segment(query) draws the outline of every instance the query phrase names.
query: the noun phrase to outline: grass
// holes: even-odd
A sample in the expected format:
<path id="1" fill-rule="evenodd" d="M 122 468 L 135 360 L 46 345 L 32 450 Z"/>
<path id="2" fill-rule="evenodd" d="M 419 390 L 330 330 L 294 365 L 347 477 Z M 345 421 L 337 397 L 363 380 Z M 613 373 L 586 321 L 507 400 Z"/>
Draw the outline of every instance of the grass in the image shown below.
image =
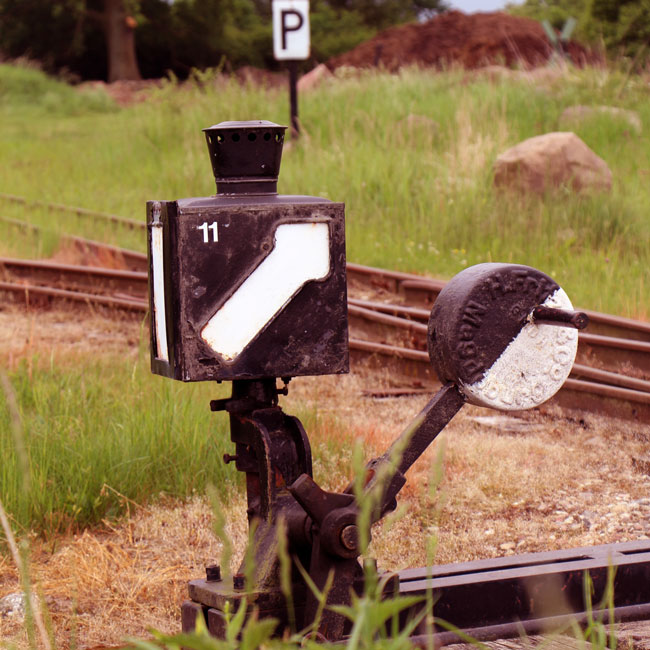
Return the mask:
<path id="1" fill-rule="evenodd" d="M 182 386 L 152 376 L 143 360 L 132 362 L 98 361 L 60 368 L 54 361 L 31 372 L 26 362 L 9 376 L 24 434 L 24 462 L 20 462 L 10 424 L 11 413 L 4 399 L 0 405 L 0 453 L 4 460 L 0 469 L 0 491 L 6 510 L 11 513 L 14 523 L 23 533 L 33 529 L 49 536 L 112 519 L 124 512 L 129 502 L 147 503 L 152 496 L 167 495 L 181 498 L 196 492 L 203 493 L 208 482 L 224 487 L 232 484 L 232 475 L 222 461 L 222 454 L 231 447 L 226 420 L 211 413 L 207 404 L 216 391 L 208 386 Z M 27 489 L 24 482 L 25 466 L 32 478 Z"/>
<path id="2" fill-rule="evenodd" d="M 204 493 L 208 484 L 215 485 L 224 499 L 235 486 L 243 490 L 243 477 L 221 459 L 226 452 L 232 453 L 227 414 L 210 412 L 209 400 L 229 395 L 229 385 L 181 384 L 150 374 L 148 354 L 143 351 L 136 359 L 129 355 L 124 359 L 75 355 L 65 357 L 59 350 L 47 358 L 41 351 L 19 362 L 5 377 L 0 408 L 0 494 L 5 507 L 21 534 L 34 531 L 48 538 L 114 520 L 131 509 L 132 504 L 144 505 L 163 497 L 183 498 Z M 319 451 L 319 473 L 342 480 L 339 459 L 344 443 L 337 423 L 312 408 L 298 404 L 290 410 L 299 417 L 316 441 L 327 440 L 326 444 L 315 443 Z"/>
<path id="3" fill-rule="evenodd" d="M 485 261 L 514 261 L 537 266 L 561 282 L 578 305 L 647 319 L 650 223 L 647 179 L 650 169 L 648 134 L 635 135 L 612 115 L 602 115 L 578 125 L 577 134 L 611 166 L 615 181 L 611 194 L 579 197 L 565 190 L 543 198 L 506 196 L 492 190 L 491 164 L 500 151 L 525 138 L 559 128 L 562 109 L 573 104 L 614 104 L 637 110 L 646 126 L 650 124 L 645 81 L 604 70 L 571 71 L 542 83 L 519 78 L 494 82 L 453 70 L 442 73 L 407 71 L 399 75 L 369 74 L 341 77 L 300 98 L 304 137 L 286 147 L 279 187 L 283 192 L 318 195 L 347 202 L 347 258 L 357 262 L 448 277 L 470 264 Z M 21 536 L 34 529 L 49 536 L 116 518 L 133 502 L 146 504 L 162 494 L 178 497 L 202 492 L 209 481 L 228 491 L 236 473 L 222 464 L 221 453 L 230 449 L 225 418 L 212 416 L 206 405 L 217 391 L 212 386 L 179 384 L 150 375 L 143 353 L 138 360 L 31 358 L 8 374 L 17 407 L 0 400 L 0 495 Z M 148 102 L 120 110 L 101 94 L 81 94 L 30 69 L 0 65 L 0 191 L 144 219 L 146 199 L 209 195 L 215 190 L 200 129 L 222 120 L 263 118 L 285 124 L 288 111 L 286 91 L 247 87 L 206 75 L 197 83 L 179 87 L 172 83 L 154 92 Z M 144 234 L 63 213 L 0 201 L 0 216 L 29 221 L 43 228 L 37 234 L 0 222 L 0 255 L 47 256 L 56 250 L 59 233 L 72 233 L 144 251 Z M 299 405 L 293 407 L 315 440 L 316 465 L 326 478 L 340 480 L 345 472 L 340 461 L 346 452 L 345 424 Z M 503 473 L 494 472 L 488 481 L 473 486 L 485 503 L 505 489 Z M 473 457 L 450 454 L 449 472 L 470 473 Z M 374 643 L 372 628 L 358 631 L 358 647 Z M 455 517 L 443 510 L 440 523 L 423 515 L 421 525 L 431 527 Z M 492 438 L 470 447 L 492 453 Z M 397 525 L 395 534 L 401 544 L 410 533 Z M 484 523 L 475 522 L 477 536 L 480 540 Z M 16 412 L 23 434 L 17 437 Z M 413 114 L 427 118 L 408 121 Z"/>
<path id="4" fill-rule="evenodd" d="M 633 441 L 628 426 L 615 433 L 589 416 L 585 423 L 551 419 L 540 436 L 533 424 L 524 432 L 509 433 L 503 424 L 496 430 L 479 426 L 472 418 L 478 409 L 464 409 L 443 434 L 446 439 L 444 475 L 433 476 L 439 449 L 433 448 L 414 466 L 400 499 L 402 516 L 373 530 L 373 552 L 381 567 L 390 571 L 430 561 L 424 551 L 425 539 L 432 534 L 440 541 L 436 554 L 436 563 L 468 560 L 502 554 L 498 544 L 511 541 L 517 553 L 614 541 L 608 526 L 625 511 L 628 536 L 634 537 L 637 523 L 647 534 L 647 509 L 620 511 L 613 520 L 609 518 L 622 494 L 633 501 L 647 495 L 648 480 L 630 468 L 630 458 L 642 454 L 647 445 L 647 427 L 637 427 L 646 436 Z M 110 521 L 99 531 L 94 530 L 63 539 L 60 535 L 34 541 L 34 579 L 56 606 L 52 613 L 59 647 L 67 647 L 66 638 L 78 615 L 78 640 L 86 647 L 119 645 L 125 635 L 146 635 L 151 626 L 170 633 L 178 630 L 178 603 L 186 597 L 186 582 L 201 576 L 204 564 L 220 561 L 220 550 L 210 536 L 210 513 L 205 501 L 195 496 L 188 504 L 154 495 L 131 508 L 131 516 L 117 523 Z M 293 380 L 289 397 L 281 399 L 286 412 L 298 414 L 312 440 L 315 459 L 316 479 L 325 488 L 339 490 L 348 483 L 353 443 L 363 444 L 365 459 L 381 453 L 427 398 L 375 401 L 360 396 L 361 378 L 350 376 Z M 196 420 L 207 416 L 209 433 L 217 437 L 214 443 L 226 442 L 227 434 L 219 425 L 225 421 L 225 414 L 207 414 L 207 399 L 218 396 L 204 386 L 171 383 L 147 376 L 146 363 L 133 374 L 134 362 L 117 364 L 124 367 L 119 372 L 100 365 L 105 382 L 96 381 L 96 360 L 57 359 L 56 368 L 73 368 L 79 364 L 78 375 L 88 374 L 89 389 L 104 393 L 108 384 L 120 383 L 125 409 L 115 409 L 114 388 L 106 396 L 119 421 L 128 405 L 132 408 L 147 408 L 143 402 L 134 403 L 128 398 L 134 383 L 151 396 L 157 385 L 175 388 L 175 403 L 190 402 Z M 241 550 L 246 539 L 245 506 L 241 488 L 235 498 L 229 488 L 236 473 L 229 465 L 219 485 L 224 495 L 227 524 L 235 527 L 234 548 Z M 4 593 L 20 589 L 0 556 L 0 583 Z M 19 398 L 30 367 L 17 369 L 12 376 Z M 586 510 L 592 523 L 574 527 L 561 523 L 571 513 L 577 522 Z M 118 508 L 131 505 L 116 494 L 112 514 L 120 514 Z M 58 375 L 52 381 L 61 386 L 61 401 L 66 401 L 66 385 Z M 102 417 L 105 410 L 93 406 L 93 399 L 83 403 Z M 25 416 L 31 417 L 31 399 L 22 408 Z M 77 471 L 74 456 L 68 459 L 70 473 Z M 48 367 L 33 365 L 33 378 Z M 369 645 L 371 635 L 366 628 L 361 632 Z M 173 448 L 169 457 L 179 458 Z"/>
<path id="5" fill-rule="evenodd" d="M 650 208 L 647 176 L 650 172 L 650 143 L 645 132 L 638 136 L 621 119 L 604 114 L 575 126 L 578 135 L 611 166 L 615 184 L 610 194 L 577 196 L 567 190 L 548 197 L 515 197 L 496 192 L 491 184 L 492 162 L 501 151 L 527 137 L 564 128 L 559 118 L 564 108 L 576 104 L 614 104 L 638 111 L 644 124 L 650 124 L 650 112 L 643 80 L 601 70 L 570 71 L 542 82 L 520 78 L 495 82 L 453 70 L 438 74 L 410 70 L 398 75 L 372 73 L 337 79 L 301 97 L 300 111 L 305 136 L 285 149 L 279 189 L 286 193 L 313 194 L 347 202 L 347 258 L 356 262 L 449 277 L 468 265 L 485 261 L 510 261 L 534 265 L 555 277 L 579 306 L 647 319 L 650 223 L 646 216 Z M 282 90 L 266 90 L 204 75 L 201 84 L 169 85 L 154 93 L 150 102 L 111 112 L 70 110 L 54 115 L 37 102 L 30 111 L 41 111 L 37 123 L 10 108 L 3 108 L 0 191 L 143 218 L 146 199 L 210 195 L 215 189 L 200 128 L 223 120 L 261 118 L 287 122 L 287 93 Z M 121 231 L 92 220 L 3 204 L 1 210 L 49 227 L 144 250 L 143 234 Z M 0 252 L 11 253 L 12 245 L 4 239 Z M 411 125 L 409 115 L 427 118 Z"/>

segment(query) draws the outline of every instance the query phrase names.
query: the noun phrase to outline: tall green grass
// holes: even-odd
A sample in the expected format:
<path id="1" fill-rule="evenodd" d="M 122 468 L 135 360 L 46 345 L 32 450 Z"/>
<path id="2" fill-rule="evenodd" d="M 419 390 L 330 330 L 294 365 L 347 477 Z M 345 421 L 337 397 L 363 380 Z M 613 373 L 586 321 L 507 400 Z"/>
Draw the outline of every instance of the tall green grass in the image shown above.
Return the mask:
<path id="1" fill-rule="evenodd" d="M 24 62 L 20 65 L 0 64 L 0 101 L 4 117 L 24 121 L 30 118 L 38 120 L 45 114 L 56 116 L 72 116 L 86 114 L 110 112 L 117 108 L 112 100 L 101 90 L 89 88 L 79 91 L 55 79 L 48 77 L 37 68 L 36 64 Z M 34 120 L 33 127 L 39 128 L 38 122 Z"/>
<path id="2" fill-rule="evenodd" d="M 347 256 L 352 261 L 449 277 L 471 263 L 509 260 L 538 266 L 562 283 L 577 305 L 635 316 L 646 316 L 650 295 L 647 272 L 650 262 L 649 136 L 632 134 L 625 123 L 605 114 L 579 124 L 578 134 L 611 165 L 615 180 L 611 194 L 577 196 L 566 190 L 544 197 L 503 195 L 492 189 L 491 165 L 498 152 L 526 137 L 560 128 L 560 111 L 574 103 L 616 104 L 637 110 L 645 124 L 650 124 L 647 90 L 639 79 L 599 70 L 576 71 L 537 86 L 524 79 L 493 82 L 454 70 L 442 73 L 407 71 L 399 75 L 368 73 L 340 77 L 301 97 L 302 138 L 286 145 L 279 189 L 284 192 L 319 195 L 347 202 Z M 2 493 L 12 494 L 6 505 L 23 528 L 34 524 L 48 530 L 96 521 L 119 508 L 119 496 L 103 487 L 104 483 L 135 501 L 161 491 L 178 495 L 226 478 L 219 457 L 226 439 L 225 420 L 211 417 L 206 408 L 210 387 L 181 385 L 149 375 L 147 364 L 104 363 L 63 369 L 40 364 L 30 377 L 25 369 L 15 374 L 36 486 L 31 496 L 20 493 L 6 411 L 0 424 L 0 445 L 6 461 L 0 469 Z M 201 128 L 223 120 L 262 118 L 284 123 L 288 114 L 285 89 L 268 90 L 205 74 L 196 82 L 180 86 L 171 82 L 152 92 L 149 101 L 124 110 L 81 93 L 34 70 L 0 65 L 0 191 L 144 219 L 146 199 L 210 195 L 214 186 Z M 24 231 L 0 221 L 0 254 L 49 255 L 57 248 L 59 232 L 68 232 L 144 250 L 145 234 L 72 214 L 0 200 L 0 216 L 37 223 L 40 233 Z M 52 95 L 60 99 L 53 111 Z M 198 395 L 205 407 L 195 407 Z"/>
<path id="3" fill-rule="evenodd" d="M 243 489 L 243 478 L 233 465 L 224 465 L 223 454 L 235 450 L 229 434 L 228 414 L 210 412 L 210 400 L 230 395 L 229 384 L 176 382 L 150 374 L 148 356 L 143 353 L 139 357 L 121 360 L 102 358 L 29 357 L 13 371 L 0 376 L 0 499 L 20 533 L 34 531 L 47 537 L 119 517 L 134 504 L 144 504 L 163 497 L 181 498 L 206 491 L 206 485 L 214 485 L 222 499 L 236 486 Z M 341 442 L 331 442 L 326 446 L 315 444 L 314 450 L 319 460 L 318 472 L 327 486 L 341 477 Z M 299 404 L 291 408 L 316 439 L 324 438 L 335 424 Z"/>
<path id="4" fill-rule="evenodd" d="M 227 416 L 210 413 L 209 400 L 224 392 L 213 385 L 183 385 L 152 376 L 145 360 L 126 361 L 98 360 L 61 365 L 37 359 L 35 365 L 26 362 L 7 376 L 14 393 L 0 399 L 0 490 L 5 508 L 20 531 L 36 530 L 48 535 L 97 523 L 120 515 L 131 501 L 143 503 L 161 495 L 180 497 L 203 492 L 209 482 L 225 492 L 234 484 L 236 471 L 223 464 L 222 454 L 233 447 L 229 439 Z M 15 420 L 19 417 L 22 431 L 16 432 Z"/>
<path id="5" fill-rule="evenodd" d="M 492 162 L 501 151 L 525 138 L 563 128 L 559 118 L 563 109 L 576 103 L 617 105 L 637 110 L 645 124 L 650 126 L 650 109 L 643 80 L 604 70 L 569 71 L 565 76 L 547 81 L 505 79 L 496 83 L 454 70 L 446 72 L 406 71 L 398 75 L 366 73 L 333 80 L 299 98 L 304 137 L 285 148 L 279 186 L 282 192 L 319 195 L 347 203 L 347 258 L 356 262 L 449 277 L 468 265 L 485 261 L 511 261 L 535 265 L 558 279 L 577 305 L 645 318 L 650 297 L 646 272 L 650 261 L 650 196 L 647 180 L 650 169 L 650 140 L 646 130 L 639 136 L 618 118 L 606 115 L 577 124 L 576 132 L 613 170 L 614 186 L 610 194 L 576 196 L 568 190 L 546 197 L 515 197 L 496 192 L 492 186 Z M 108 113 L 91 110 L 52 114 L 37 101 L 31 110 L 40 110 L 38 121 L 22 117 L 9 107 L 0 108 L 0 116 L 9 112 L 0 129 L 0 191 L 91 208 L 143 219 L 145 200 L 211 195 L 215 190 L 201 129 L 222 120 L 263 118 L 286 124 L 288 110 L 286 89 L 263 89 L 205 75 L 198 82 L 179 86 L 170 82 L 143 104 Z M 144 250 L 144 237 L 93 222 L 27 209 L 25 215 L 91 237 Z M 425 116 L 431 121 L 409 125 L 409 115 Z M 2 242 L 3 250 L 11 252 L 11 242 Z M 0 211 L 10 210 L 6 202 L 0 202 Z"/>

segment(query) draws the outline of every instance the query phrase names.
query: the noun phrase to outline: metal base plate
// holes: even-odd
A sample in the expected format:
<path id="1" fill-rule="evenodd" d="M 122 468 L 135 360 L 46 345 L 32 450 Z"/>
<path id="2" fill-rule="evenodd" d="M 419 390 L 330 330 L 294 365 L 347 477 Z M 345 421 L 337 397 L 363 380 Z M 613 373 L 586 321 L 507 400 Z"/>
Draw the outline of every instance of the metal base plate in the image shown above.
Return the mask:
<path id="1" fill-rule="evenodd" d="M 614 605 L 612 622 L 650 619 L 650 540 L 513 556 L 399 571 L 399 594 L 404 596 L 423 595 L 432 590 L 435 616 L 434 639 L 437 646 L 463 641 L 449 626 L 460 629 L 473 638 L 485 640 L 549 632 L 575 623 L 586 624 L 590 616 L 605 623 L 610 623 L 609 597 Z M 235 612 L 246 595 L 248 611 L 257 609 L 259 618 L 272 617 L 279 621 L 277 635 L 290 626 L 285 597 L 280 591 L 248 592 L 233 590 L 232 581 L 214 582 L 197 580 L 189 583 L 190 599 L 182 605 L 183 632 L 193 631 L 197 615 L 202 613 L 212 636 L 223 638 L 225 631 L 224 610 Z M 304 585 L 294 590 L 295 619 L 299 630 L 303 625 Z M 417 645 L 431 643 L 431 638 L 424 622 L 415 631 L 412 641 Z M 424 605 L 418 604 L 405 612 L 401 622 L 420 614 Z"/>
<path id="2" fill-rule="evenodd" d="M 556 629 L 571 620 L 586 619 L 587 612 L 606 611 L 612 600 L 615 610 L 615 620 L 637 620 L 650 617 L 650 540 L 642 541 L 513 556 L 479 561 L 406 570 L 399 573 L 401 595 L 423 595 L 429 590 L 433 591 L 434 614 L 437 619 L 484 639 L 519 636 L 521 632 L 536 633 Z M 425 635 L 426 629 L 423 623 L 416 633 Z M 444 631 L 448 627 L 437 624 L 436 631 Z"/>

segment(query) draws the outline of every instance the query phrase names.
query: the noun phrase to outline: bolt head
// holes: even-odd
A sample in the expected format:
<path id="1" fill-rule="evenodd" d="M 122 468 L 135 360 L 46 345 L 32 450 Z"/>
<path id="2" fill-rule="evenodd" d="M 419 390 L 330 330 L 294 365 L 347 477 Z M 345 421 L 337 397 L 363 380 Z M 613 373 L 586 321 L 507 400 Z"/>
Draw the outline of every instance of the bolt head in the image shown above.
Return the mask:
<path id="1" fill-rule="evenodd" d="M 358 546 L 359 542 L 358 537 L 358 530 L 356 525 L 351 524 L 346 526 L 345 526 L 341 532 L 340 537 L 341 544 L 349 551 L 354 551 L 358 550 Z"/>
<path id="2" fill-rule="evenodd" d="M 220 565 L 216 564 L 206 566 L 206 581 L 211 582 L 216 582 L 221 580 L 221 574 Z"/>
<path id="3" fill-rule="evenodd" d="M 245 581 L 245 577 L 242 573 L 238 573 L 233 575 L 233 587 L 234 589 L 239 591 L 244 589 Z"/>

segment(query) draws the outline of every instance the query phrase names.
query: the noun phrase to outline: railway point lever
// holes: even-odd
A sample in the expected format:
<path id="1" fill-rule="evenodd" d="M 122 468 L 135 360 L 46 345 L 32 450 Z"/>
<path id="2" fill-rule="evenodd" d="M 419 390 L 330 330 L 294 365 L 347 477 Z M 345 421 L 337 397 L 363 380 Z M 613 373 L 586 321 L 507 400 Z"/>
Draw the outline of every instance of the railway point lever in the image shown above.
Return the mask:
<path id="1" fill-rule="evenodd" d="M 235 453 L 223 457 L 246 476 L 249 527 L 253 531 L 247 558 L 234 576 L 214 565 L 206 567 L 206 576 L 188 583 L 189 598 L 181 608 L 182 630 L 191 631 L 202 616 L 211 635 L 224 637 L 228 612 L 246 606 L 248 615 L 275 619 L 277 636 L 295 627 L 331 641 L 343 641 L 353 625 L 335 607 L 351 603 L 353 593 L 362 594 L 368 575 L 359 557 L 367 552 L 361 541 L 370 539 L 370 525 L 394 510 L 409 469 L 465 404 L 515 411 L 536 407 L 557 393 L 570 373 L 577 349 L 578 330 L 587 326 L 587 315 L 574 311 L 569 297 L 553 279 L 537 269 L 516 264 L 482 263 L 459 272 L 442 290 L 431 311 L 427 334 L 429 359 L 443 386 L 382 455 L 368 461 L 362 478 L 339 492 L 327 492 L 314 481 L 310 441 L 300 420 L 284 412 L 278 403 L 292 377 L 348 373 L 349 367 L 344 204 L 317 197 L 277 194 L 277 184 L 286 127 L 260 121 L 219 123 L 204 130 L 216 186 L 214 196 L 147 202 L 152 372 L 181 381 L 232 381 L 232 396 L 210 402 L 211 411 L 228 413 Z M 611 567 L 615 567 L 615 619 L 628 620 L 650 614 L 650 542 L 641 542 L 401 571 L 383 578 L 384 597 L 434 595 L 436 618 L 483 638 L 518 633 L 519 625 L 542 628 L 554 617 L 586 615 L 584 573 L 589 570 L 594 588 L 593 603 L 606 593 Z M 291 603 L 282 591 L 278 538 L 282 535 L 291 560 Z M 413 624 L 414 643 L 427 638 L 441 645 L 459 639 L 436 624 L 432 640 L 424 623 Z M 426 602 L 417 602 L 402 612 L 400 626 L 422 617 Z M 562 608 L 547 607 L 549 589 L 563 594 Z M 308 582 L 323 590 L 330 584 L 324 611 Z M 372 503 L 369 518 L 359 518 L 365 503 Z"/>

